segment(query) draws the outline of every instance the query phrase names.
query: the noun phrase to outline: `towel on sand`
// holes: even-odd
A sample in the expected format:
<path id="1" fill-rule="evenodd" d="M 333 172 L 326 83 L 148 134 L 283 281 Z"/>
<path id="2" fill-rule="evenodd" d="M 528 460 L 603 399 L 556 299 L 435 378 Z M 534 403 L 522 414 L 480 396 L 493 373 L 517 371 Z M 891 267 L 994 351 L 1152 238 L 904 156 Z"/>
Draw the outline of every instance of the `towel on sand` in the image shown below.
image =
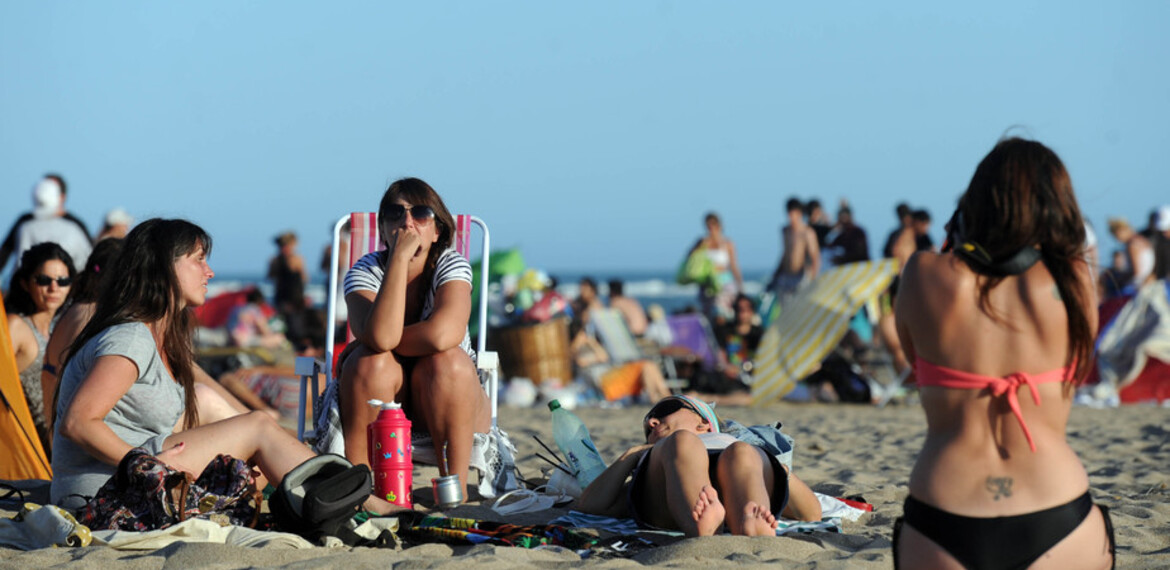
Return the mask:
<path id="1" fill-rule="evenodd" d="M 842 520 L 855 521 L 862 515 L 872 510 L 872 506 L 864 503 L 844 500 L 814 492 L 822 506 L 822 520 L 809 522 L 784 519 L 778 519 L 777 536 L 795 532 L 806 532 L 821 531 L 842 533 Z M 587 514 L 571 510 L 569 513 L 553 520 L 548 524 L 584 528 L 591 528 L 622 535 L 630 535 L 642 530 L 632 518 L 623 519 Z"/>

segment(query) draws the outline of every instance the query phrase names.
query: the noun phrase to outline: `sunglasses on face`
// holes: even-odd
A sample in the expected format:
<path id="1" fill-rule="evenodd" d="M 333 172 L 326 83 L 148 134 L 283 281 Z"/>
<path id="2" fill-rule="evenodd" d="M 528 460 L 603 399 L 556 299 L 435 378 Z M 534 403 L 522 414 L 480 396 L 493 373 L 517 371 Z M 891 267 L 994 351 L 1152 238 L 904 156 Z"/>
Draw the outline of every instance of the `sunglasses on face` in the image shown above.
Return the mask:
<path id="1" fill-rule="evenodd" d="M 403 220 L 406 213 L 409 210 L 411 217 L 417 222 L 425 222 L 435 218 L 435 212 L 430 206 L 422 205 L 417 205 L 409 208 L 400 204 L 393 204 L 388 207 L 387 214 L 388 220 L 392 222 L 397 222 Z"/>
<path id="2" fill-rule="evenodd" d="M 55 279 L 47 275 L 40 274 L 33 277 L 35 285 L 42 287 L 47 287 L 56 280 L 57 285 L 62 288 L 72 286 L 73 278 L 67 276 L 59 277 Z"/>
<path id="3" fill-rule="evenodd" d="M 651 430 L 649 423 L 649 419 L 656 419 L 660 420 L 672 414 L 685 407 L 684 403 L 678 400 L 667 400 L 658 404 L 649 411 L 644 419 L 644 431 L 647 436 Z"/>

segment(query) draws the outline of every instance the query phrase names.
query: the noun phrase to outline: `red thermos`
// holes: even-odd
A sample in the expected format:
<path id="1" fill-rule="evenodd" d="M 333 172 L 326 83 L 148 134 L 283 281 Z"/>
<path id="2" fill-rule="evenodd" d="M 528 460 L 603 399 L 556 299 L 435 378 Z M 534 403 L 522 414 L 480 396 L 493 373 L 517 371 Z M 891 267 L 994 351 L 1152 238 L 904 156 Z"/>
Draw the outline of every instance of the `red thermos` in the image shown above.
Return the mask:
<path id="1" fill-rule="evenodd" d="M 412 508 L 411 494 L 412 484 L 412 468 L 411 424 L 398 403 L 369 400 L 369 404 L 380 408 L 381 410 L 376 420 L 368 425 L 368 458 L 374 476 L 375 495 L 397 505 Z"/>

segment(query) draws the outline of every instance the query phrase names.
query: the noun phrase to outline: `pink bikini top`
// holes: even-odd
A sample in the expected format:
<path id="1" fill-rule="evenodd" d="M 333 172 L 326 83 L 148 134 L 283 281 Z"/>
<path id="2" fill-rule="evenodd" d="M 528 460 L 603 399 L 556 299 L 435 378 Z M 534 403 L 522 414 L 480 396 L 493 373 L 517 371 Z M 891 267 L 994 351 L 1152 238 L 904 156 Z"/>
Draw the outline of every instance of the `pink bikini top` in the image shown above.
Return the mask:
<path id="1" fill-rule="evenodd" d="M 1067 378 L 1068 367 L 1037 374 L 1014 373 L 1002 378 L 985 376 L 936 365 L 918 356 L 915 363 L 915 370 L 918 384 L 922 386 L 937 386 L 946 388 L 979 390 L 987 388 L 994 397 L 1005 397 L 1012 411 L 1018 420 L 1032 451 L 1036 452 L 1036 448 L 1019 406 L 1017 391 L 1020 385 L 1027 385 L 1037 406 L 1040 405 L 1040 397 L 1036 384 L 1060 382 Z"/>

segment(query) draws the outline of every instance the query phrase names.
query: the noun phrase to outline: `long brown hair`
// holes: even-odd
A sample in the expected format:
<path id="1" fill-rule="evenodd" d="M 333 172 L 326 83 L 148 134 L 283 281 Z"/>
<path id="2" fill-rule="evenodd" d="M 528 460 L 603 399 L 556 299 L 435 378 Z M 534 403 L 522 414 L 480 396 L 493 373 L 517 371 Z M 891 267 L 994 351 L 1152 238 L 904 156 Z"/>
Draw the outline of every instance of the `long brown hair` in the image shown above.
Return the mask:
<path id="1" fill-rule="evenodd" d="M 202 247 L 204 255 L 210 255 L 212 244 L 210 236 L 200 227 L 186 220 L 154 218 L 137 225 L 123 240 L 122 249 L 109 270 L 116 280 L 101 288 L 93 316 L 71 346 L 62 370 L 87 342 L 109 327 L 132 322 L 164 324 L 163 341 L 159 350 L 168 360 L 175 379 L 183 388 L 185 395 L 184 424 L 188 428 L 199 424 L 194 389 L 194 353 L 193 344 L 194 320 L 187 308 L 182 308 L 182 292 L 174 266 L 176 260 Z"/>
<path id="2" fill-rule="evenodd" d="M 430 286 L 438 260 L 445 250 L 451 247 L 454 239 L 455 220 L 436 191 L 423 180 L 416 178 L 404 178 L 394 182 L 389 186 L 381 200 L 378 213 L 378 226 L 381 239 L 389 247 L 389 234 L 385 230 L 389 207 L 400 199 L 412 205 L 425 205 L 431 207 L 435 214 L 434 222 L 438 236 L 437 241 L 430 246 L 424 270 L 421 277 L 425 287 L 419 289 L 420 298 L 418 301 L 421 305 Z"/>
<path id="3" fill-rule="evenodd" d="M 993 260 L 1005 259 L 1026 248 L 1038 248 L 1041 260 L 1052 275 L 1065 308 L 1068 324 L 1069 353 L 1065 365 L 1076 365 L 1072 379 L 1077 384 L 1087 377 L 1092 359 L 1093 337 L 1085 307 L 1091 295 L 1078 275 L 1077 265 L 1083 262 L 1085 249 L 1085 227 L 1067 170 L 1057 155 L 1041 143 L 1017 138 L 1009 138 L 1000 141 L 978 166 L 966 191 L 960 200 L 954 223 L 961 223 L 965 239 L 979 244 Z M 988 294 L 1003 280 L 1002 276 L 990 275 L 962 257 L 981 277 L 979 306 L 989 312 Z"/>

